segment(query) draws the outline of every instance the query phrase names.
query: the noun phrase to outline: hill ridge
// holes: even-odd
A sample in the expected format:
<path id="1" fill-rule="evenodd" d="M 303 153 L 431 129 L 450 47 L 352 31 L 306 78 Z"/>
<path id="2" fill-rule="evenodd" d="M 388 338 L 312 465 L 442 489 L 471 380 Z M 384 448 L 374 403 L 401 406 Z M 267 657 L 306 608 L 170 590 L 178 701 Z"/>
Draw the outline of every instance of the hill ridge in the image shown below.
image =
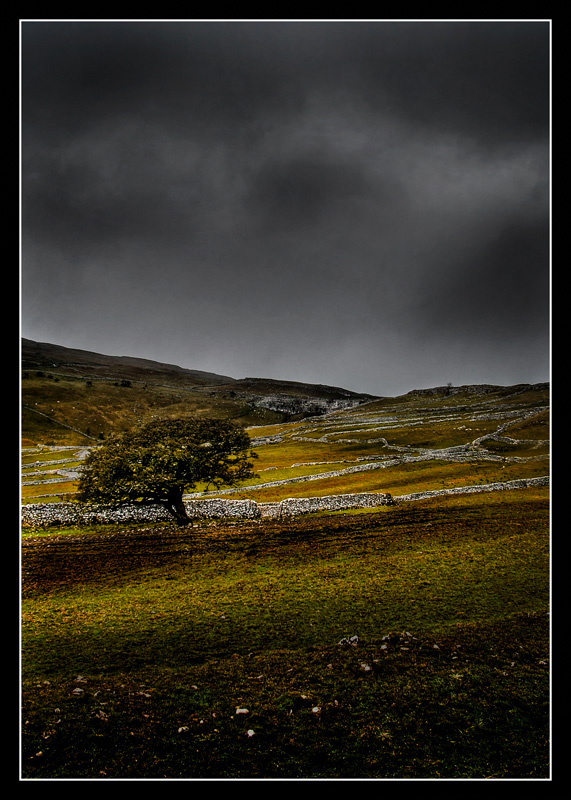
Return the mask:
<path id="1" fill-rule="evenodd" d="M 43 342 L 38 342 L 22 337 L 22 367 L 30 369 L 36 366 L 53 367 L 59 366 L 57 362 L 62 361 L 69 366 L 85 367 L 90 366 L 128 366 L 162 372 L 171 371 L 197 377 L 219 383 L 232 383 L 235 379 L 231 377 L 207 371 L 189 369 L 176 365 L 149 359 L 130 356 L 116 356 Z"/>
<path id="2" fill-rule="evenodd" d="M 21 338 L 22 395 L 22 438 L 61 444 L 65 439 L 64 428 L 92 441 L 160 416 L 187 416 L 191 414 L 232 419 L 243 425 L 279 423 L 359 405 L 376 397 L 337 387 L 268 378 L 236 378 L 131 356 L 114 356 Z"/>

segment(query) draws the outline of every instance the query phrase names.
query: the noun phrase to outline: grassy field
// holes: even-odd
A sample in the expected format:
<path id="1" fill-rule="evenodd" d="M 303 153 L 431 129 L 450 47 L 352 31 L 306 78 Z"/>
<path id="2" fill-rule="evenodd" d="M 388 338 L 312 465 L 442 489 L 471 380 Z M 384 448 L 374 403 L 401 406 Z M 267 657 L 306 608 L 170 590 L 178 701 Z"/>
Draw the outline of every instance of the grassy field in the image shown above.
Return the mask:
<path id="1" fill-rule="evenodd" d="M 250 420 L 254 422 L 264 418 L 264 413 L 256 414 L 246 405 L 224 397 L 218 398 L 215 409 L 208 396 L 203 396 L 199 391 L 182 387 L 148 386 L 138 381 L 126 387 L 117 382 L 100 380 L 88 381 L 73 377 L 63 376 L 57 380 L 32 375 L 22 381 L 22 429 L 28 438 L 55 445 L 94 445 L 102 438 L 163 414 L 174 417 L 191 414 Z"/>
<path id="2" fill-rule="evenodd" d="M 378 513 L 310 516 L 290 522 L 214 523 L 183 530 L 173 527 L 80 529 L 24 536 L 22 553 L 23 613 L 22 773 L 24 778 L 547 778 L 549 774 L 549 505 L 547 488 L 440 499 L 389 507 Z"/>
<path id="3" fill-rule="evenodd" d="M 22 713 L 21 773 L 23 779 L 83 778 L 228 779 L 546 779 L 550 777 L 550 494 L 546 486 L 469 495 L 448 495 L 371 510 L 308 515 L 287 520 L 204 522 L 181 530 L 173 524 L 22 530 Z M 526 389 L 408 395 L 371 402 L 335 414 L 249 429 L 257 452 L 259 477 L 227 496 L 273 503 L 284 498 L 378 491 L 401 497 L 413 493 L 549 476 L 549 391 Z M 77 472 L 90 441 L 62 431 L 57 447 L 33 435 L 22 444 L 22 503 L 71 499 L 77 487 Z M 56 419 L 58 393 L 67 390 L 63 376 L 42 404 Z M 77 385 L 72 400 L 81 416 L 81 394 L 96 389 Z M 116 392 L 119 410 L 130 389 L 114 386 L 105 403 Z M 170 413 L 179 401 L 183 397 L 173 390 L 165 409 Z M 105 421 L 93 419 L 90 430 L 102 430 Z"/>
<path id="4" fill-rule="evenodd" d="M 286 424 L 248 427 L 258 455 L 256 466 L 259 478 L 246 482 L 241 491 L 232 495 L 267 502 L 279 501 L 285 497 L 314 496 L 351 492 L 383 491 L 396 495 L 413 492 L 549 475 L 549 392 L 533 390 L 517 391 L 499 389 L 486 395 L 461 392 L 453 396 L 406 396 L 375 401 L 345 411 Z M 22 457 L 22 502 L 47 502 L 70 498 L 76 488 L 74 481 L 53 474 L 55 468 L 73 469 L 86 452 L 85 441 L 75 447 L 50 447 L 30 441 Z M 378 463 L 380 468 L 331 476 L 335 472 L 366 466 L 368 462 Z M 291 483 L 309 475 L 324 475 L 323 479 Z M 449 448 L 468 448 L 464 457 L 448 452 Z M 56 465 L 49 462 L 66 458 L 68 463 Z M 265 485 L 287 480 L 291 482 L 278 486 Z M 131 390 L 113 387 L 118 393 Z"/>

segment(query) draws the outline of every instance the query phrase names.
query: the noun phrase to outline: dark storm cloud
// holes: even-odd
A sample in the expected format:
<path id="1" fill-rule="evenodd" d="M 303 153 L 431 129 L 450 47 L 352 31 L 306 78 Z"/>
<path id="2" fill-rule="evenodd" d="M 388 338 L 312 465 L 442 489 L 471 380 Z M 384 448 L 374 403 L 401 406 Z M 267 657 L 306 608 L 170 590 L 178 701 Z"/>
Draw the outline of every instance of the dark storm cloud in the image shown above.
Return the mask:
<path id="1" fill-rule="evenodd" d="M 325 223 L 336 210 L 356 198 L 365 197 L 372 201 L 374 193 L 379 197 L 379 187 L 374 187 L 369 180 L 366 165 L 325 156 L 320 152 L 308 151 L 299 155 L 295 154 L 288 159 L 282 158 L 265 163 L 253 178 L 247 200 L 251 212 L 259 221 L 262 228 L 269 231 L 290 230 L 303 230 Z"/>
<path id="2" fill-rule="evenodd" d="M 151 357 L 242 377 L 245 373 L 340 384 L 386 394 L 434 380 L 424 370 L 437 364 L 433 350 L 452 366 L 457 360 L 451 342 L 465 341 L 474 367 L 466 382 L 488 381 L 487 375 L 527 378 L 514 367 L 518 342 L 543 354 L 528 369 L 528 380 L 544 379 L 548 332 L 549 220 L 549 23 L 387 22 L 30 22 L 22 23 L 22 334 L 100 351 Z"/>
<path id="3" fill-rule="evenodd" d="M 456 132 L 489 146 L 548 135 L 549 28 L 547 23 L 234 23 L 27 23 L 23 24 L 23 85 L 24 135 L 67 137 L 92 131 L 133 115 L 140 121 L 159 121 L 167 127 L 178 127 L 190 136 L 211 135 L 230 141 L 244 130 L 264 132 L 273 121 L 302 114 L 314 93 L 324 93 L 351 112 L 390 114 L 437 131 Z"/>
<path id="4" fill-rule="evenodd" d="M 61 135 L 78 135 L 134 115 L 140 122 L 159 122 L 169 128 L 177 128 L 191 136 L 232 136 L 239 131 L 227 127 L 228 121 L 234 126 L 241 126 L 257 117 L 258 111 L 277 113 L 283 104 L 296 101 L 295 82 L 281 79 L 291 60 L 286 42 L 281 49 L 266 40 L 274 26 L 253 26 L 236 23 L 25 23 L 23 27 L 23 63 L 22 78 L 24 106 L 25 133 L 40 125 L 57 139 Z M 283 66 L 279 60 L 282 52 L 286 57 Z"/>
<path id="5" fill-rule="evenodd" d="M 498 23 L 470 22 L 433 22 L 425 24 L 401 22 L 387 25 L 383 23 L 358 26 L 351 61 L 363 87 L 362 92 L 374 109 L 385 108 L 412 123 L 433 132 L 444 131 L 466 137 L 482 147 L 496 147 L 547 136 L 549 105 L 548 81 L 549 73 L 548 24 L 523 22 Z"/>
<path id="6" fill-rule="evenodd" d="M 549 273 L 539 265 L 547 264 L 549 257 L 548 227 L 543 220 L 524 223 L 517 220 L 512 223 L 506 221 L 492 239 L 472 243 L 466 251 L 447 264 L 427 265 L 426 278 L 416 317 L 416 323 L 420 329 L 429 330 L 436 336 L 447 336 L 451 332 L 470 337 L 479 336 L 482 341 L 496 342 L 503 335 L 517 336 L 524 342 L 529 331 L 534 332 L 548 325 Z M 430 273 L 437 273 L 439 267 L 441 276 L 436 284 L 430 284 Z"/>

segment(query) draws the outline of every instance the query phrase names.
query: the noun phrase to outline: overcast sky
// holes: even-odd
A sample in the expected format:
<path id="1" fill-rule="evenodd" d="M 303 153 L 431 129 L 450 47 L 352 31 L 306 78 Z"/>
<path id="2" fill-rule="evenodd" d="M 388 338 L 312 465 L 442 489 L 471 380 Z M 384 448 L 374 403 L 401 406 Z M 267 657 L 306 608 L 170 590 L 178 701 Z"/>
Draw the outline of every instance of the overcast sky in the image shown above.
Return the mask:
<path id="1" fill-rule="evenodd" d="M 388 397 L 435 385 L 549 381 L 550 287 L 550 24 L 546 21 L 346 21 L 234 22 L 232 21 L 27 21 L 21 22 L 22 166 L 21 332 L 24 337 L 107 354 L 137 356 L 238 377 L 253 376 L 322 383 Z"/>

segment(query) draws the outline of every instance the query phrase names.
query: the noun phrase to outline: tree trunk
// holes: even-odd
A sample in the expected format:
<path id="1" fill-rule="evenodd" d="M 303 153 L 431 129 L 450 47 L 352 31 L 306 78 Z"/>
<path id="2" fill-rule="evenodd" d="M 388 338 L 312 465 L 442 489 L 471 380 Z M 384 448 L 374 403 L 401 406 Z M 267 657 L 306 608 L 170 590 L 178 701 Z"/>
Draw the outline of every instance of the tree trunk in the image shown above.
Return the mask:
<path id="1" fill-rule="evenodd" d="M 182 491 L 178 490 L 171 490 L 168 496 L 167 507 L 169 511 L 174 517 L 178 525 L 185 526 L 191 523 L 191 520 L 188 516 L 183 499 Z"/>

